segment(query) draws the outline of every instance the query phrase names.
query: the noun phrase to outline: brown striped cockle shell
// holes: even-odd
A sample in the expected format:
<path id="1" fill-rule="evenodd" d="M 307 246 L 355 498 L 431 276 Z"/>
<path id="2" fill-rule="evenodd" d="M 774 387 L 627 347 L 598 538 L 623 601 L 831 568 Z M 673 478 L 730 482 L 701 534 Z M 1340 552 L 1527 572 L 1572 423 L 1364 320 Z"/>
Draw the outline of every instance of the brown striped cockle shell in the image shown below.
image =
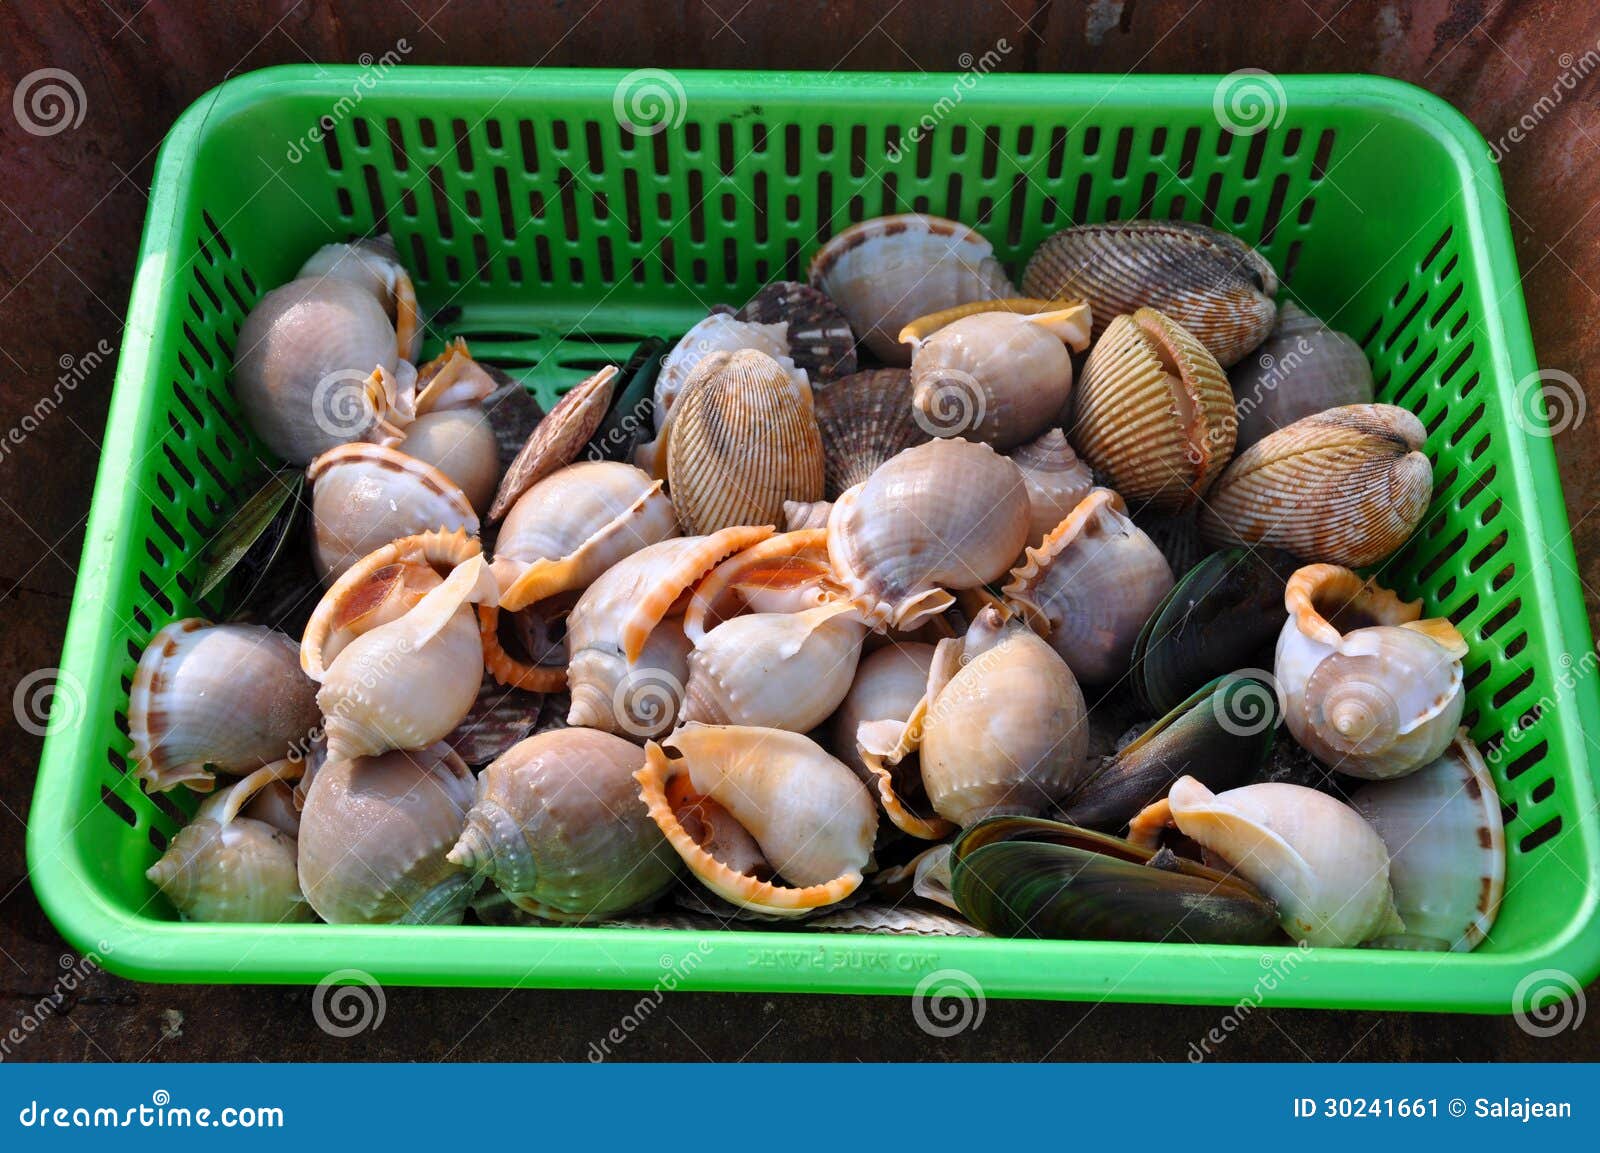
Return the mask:
<path id="1" fill-rule="evenodd" d="M 1237 453 L 1298 419 L 1330 408 L 1374 401 L 1374 382 L 1371 368 L 1360 346 L 1350 337 L 1329 327 L 1287 300 L 1280 308 L 1277 321 L 1269 338 L 1228 372 L 1238 411 Z"/>
<path id="2" fill-rule="evenodd" d="M 1071 395 L 1073 373 L 1070 349 L 1081 351 L 1088 347 L 1090 318 L 1088 306 L 1080 304 L 1038 313 L 980 312 L 957 319 L 922 339 L 915 339 L 911 371 L 914 410 L 919 424 L 936 437 L 963 436 L 1007 449 L 1037 437 L 1055 422 Z"/>
<path id="3" fill-rule="evenodd" d="M 1003 593 L 1085 684 L 1105 685 L 1127 671 L 1135 641 L 1149 616 L 1174 585 L 1174 574 L 1160 550 L 1127 516 L 1123 500 L 1109 489 L 1093 489 L 1039 546 L 1027 549 L 1025 562 L 1013 570 Z"/>
<path id="4" fill-rule="evenodd" d="M 877 467 L 907 448 L 929 441 L 933 436 L 915 417 L 910 373 L 903 368 L 860 371 L 836 381 L 816 394 L 815 409 L 825 457 L 825 493 L 830 501 L 847 489 L 866 480 Z"/>
<path id="5" fill-rule="evenodd" d="M 466 764 L 442 742 L 415 751 L 395 751 L 350 760 L 332 759 L 317 770 L 307 791 L 298 842 L 298 872 L 306 898 L 322 919 L 330 923 L 401 924 L 459 924 L 478 882 L 470 872 L 446 858 L 461 836 L 474 793 L 474 780 Z"/>
<path id="6" fill-rule="evenodd" d="M 1219 363 L 1194 336 L 1170 318 L 1149 308 L 1114 318 L 1091 350 L 1077 389 L 1071 436 L 1074 447 L 1134 507 L 1173 512 L 1193 505 L 1225 468 L 1235 445 L 1236 417 L 1232 393 Z"/>
<path id="7" fill-rule="evenodd" d="M 705 536 L 668 539 L 640 550 L 614 564 L 582 593 L 567 619 L 568 682 L 572 698 L 567 723 L 617 733 L 640 741 L 672 731 L 688 676 L 689 639 L 684 635 L 681 616 L 672 615 L 680 599 L 722 560 L 772 535 L 772 528 L 739 526 Z"/>
<path id="8" fill-rule="evenodd" d="M 765 286 L 735 315 L 738 321 L 764 324 L 784 323 L 787 349 L 795 364 L 820 386 L 838 378 L 854 373 L 857 365 L 855 336 L 842 310 L 824 293 L 803 283 L 792 281 L 777 281 Z"/>
<path id="9" fill-rule="evenodd" d="M 652 415 L 655 429 L 658 434 L 663 432 L 689 379 L 704 359 L 714 353 L 747 350 L 761 351 L 771 357 L 790 374 L 798 378 L 806 377 L 791 358 L 786 326 L 782 323 L 761 323 L 740 319 L 725 312 L 714 312 L 692 327 L 665 356 L 654 386 Z M 654 472 L 647 463 L 640 461 L 641 467 Z"/>
<path id="10" fill-rule="evenodd" d="M 828 525 L 828 551 L 835 581 L 871 628 L 909 630 L 955 603 L 950 590 L 976 588 L 1003 575 L 1026 545 L 1030 516 L 1028 492 L 1017 466 L 989 446 L 957 438 L 933 440 L 900 453 L 836 500 Z"/>
<path id="11" fill-rule="evenodd" d="M 136 775 L 149 791 L 166 791 L 184 784 L 197 793 L 213 788 L 213 771 L 240 776 L 284 757 L 294 743 L 308 739 L 318 726 L 315 683 L 300 670 L 295 642 L 285 634 L 262 626 L 235 624 L 214 625 L 197 617 L 168 624 L 151 639 L 136 667 L 130 694 L 128 724 Z"/>
<path id="12" fill-rule="evenodd" d="M 477 779 L 477 793 L 460 838 L 446 859 L 493 883 L 524 911 L 548 920 L 578 923 L 620 914 L 648 905 L 673 883 L 682 866 L 639 799 L 634 774 L 644 766 L 644 750 L 622 738 L 590 729 L 573 727 L 545 732 L 522 740 L 489 765 Z"/>
<path id="13" fill-rule="evenodd" d="M 939 642 L 923 697 L 907 722 L 868 722 L 858 728 L 858 746 L 867 765 L 878 776 L 885 807 L 893 814 L 896 806 L 889 769 L 914 751 L 920 753 L 921 783 L 936 814 L 946 822 L 966 827 L 990 815 L 1036 815 L 1069 793 L 1086 773 L 1089 732 L 1085 699 L 1072 672 L 1056 652 L 1019 620 L 994 605 L 981 611 L 964 637 Z M 920 831 L 910 822 L 900 827 L 933 840 L 944 834 L 948 824 Z"/>
<path id="14" fill-rule="evenodd" d="M 573 461 L 598 428 L 609 407 L 618 371 L 615 365 L 608 365 L 569 390 L 539 423 L 502 478 L 489 513 L 489 521 L 496 522 L 506 515 L 513 503 L 536 482 Z"/>
<path id="15" fill-rule="evenodd" d="M 636 774 L 641 796 L 653 820 L 696 878 L 718 896 L 741 907 L 776 917 L 796 917 L 841 901 L 860 887 L 877 832 L 877 815 L 870 795 L 852 771 L 803 735 L 774 729 L 690 724 L 646 748 L 646 765 Z M 735 855 L 722 852 L 704 813 L 736 823 L 761 854 L 753 861 L 744 837 L 737 840 L 746 850 Z"/>
<path id="16" fill-rule="evenodd" d="M 1299 556 L 1354 568 L 1379 563 L 1401 547 L 1420 523 L 1432 498 L 1433 468 L 1422 450 L 1427 432 L 1414 414 L 1392 405 L 1345 405 L 1306 417 L 1256 443 L 1236 458 L 1208 493 L 1199 521 L 1203 538 L 1215 547 L 1266 542 Z"/>
<path id="17" fill-rule="evenodd" d="M 667 432 L 667 471 L 670 496 L 686 532 L 704 534 L 736 525 L 776 525 L 782 521 L 784 501 L 815 501 L 823 498 L 823 449 L 808 387 L 800 390 L 789 373 L 765 353 L 743 350 L 714 353 L 704 359 L 686 383 Z"/>
<path id="18" fill-rule="evenodd" d="M 479 520 L 463 490 L 438 468 L 401 451 L 376 444 L 354 443 L 339 446 L 317 457 L 306 472 L 311 488 L 313 562 L 324 584 L 330 584 L 364 556 L 398 538 L 435 529 L 462 529 L 472 536 L 479 532 Z"/>
<path id="19" fill-rule="evenodd" d="M 1095 318 L 1097 337 L 1109 328 L 1112 318 L 1146 308 L 1159 310 L 1191 332 L 1224 367 L 1232 365 L 1267 337 L 1274 323 L 1278 277 L 1263 255 L 1231 235 L 1188 222 L 1134 220 L 1075 226 L 1054 234 L 1040 245 L 1024 270 L 1023 287 L 1028 296 L 1089 301 Z"/>
<path id="20" fill-rule="evenodd" d="M 886 365 L 909 365 L 910 350 L 899 343 L 900 329 L 917 318 L 971 301 L 1017 296 L 988 241 L 971 228 L 951 220 L 923 214 L 899 214 L 862 221 L 835 235 L 814 255 L 808 280 L 837 303 L 864 344 Z"/>
<path id="21" fill-rule="evenodd" d="M 1007 454 L 1022 472 L 1030 503 L 1030 525 L 1028 541 L 1030 545 L 1039 545 L 1048 533 L 1065 519 L 1094 486 L 1092 471 L 1074 452 L 1064 433 L 1059 428 L 1052 428 L 1036 439 L 1013 449 Z"/>

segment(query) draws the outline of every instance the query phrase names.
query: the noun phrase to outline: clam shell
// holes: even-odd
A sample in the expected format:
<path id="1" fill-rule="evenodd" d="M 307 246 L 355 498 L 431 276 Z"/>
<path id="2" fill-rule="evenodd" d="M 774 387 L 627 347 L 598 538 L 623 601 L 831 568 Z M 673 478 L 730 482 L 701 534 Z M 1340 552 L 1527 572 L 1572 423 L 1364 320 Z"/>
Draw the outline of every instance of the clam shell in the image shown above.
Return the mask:
<path id="1" fill-rule="evenodd" d="M 687 382 L 704 359 L 713 353 L 753 350 L 765 353 L 798 379 L 802 376 L 791 356 L 785 323 L 757 323 L 741 320 L 726 312 L 714 312 L 690 329 L 664 358 L 654 386 L 653 422 L 658 434 L 663 431 Z M 640 466 L 654 472 L 646 462 L 640 460 Z"/>
<path id="2" fill-rule="evenodd" d="M 464 491 L 436 467 L 398 450 L 375 444 L 354 443 L 340 446 L 318 456 L 307 471 L 311 494 L 313 562 L 324 584 L 333 582 L 364 556 L 398 538 L 436 529 L 464 529 L 470 536 L 479 532 L 479 520 Z"/>
<path id="3" fill-rule="evenodd" d="M 1060 429 L 1052 428 L 1036 439 L 1013 449 L 1007 454 L 1022 473 L 1030 503 L 1029 545 L 1039 545 L 1048 533 L 1065 519 L 1094 486 L 1092 471 L 1074 452 L 1064 433 Z"/>
<path id="4" fill-rule="evenodd" d="M 822 440 L 825 463 L 825 494 L 830 501 L 866 479 L 882 464 L 904 450 L 932 439 L 932 434 L 914 418 L 910 373 L 903 368 L 868 370 L 843 377 L 815 395 L 815 413 Z"/>
<path id="5" fill-rule="evenodd" d="M 607 412 L 618 370 L 615 365 L 609 365 L 569 390 L 535 428 L 501 480 L 489 512 L 490 522 L 498 522 L 521 495 L 536 482 L 574 460 L 596 431 Z"/>
<path id="6" fill-rule="evenodd" d="M 1351 796 L 1351 805 L 1372 825 L 1391 852 L 1390 878 L 1406 932 L 1372 942 L 1383 947 L 1469 951 L 1482 942 L 1492 928 L 1504 893 L 1506 848 L 1500 805 L 1492 777 L 1475 745 L 1463 730 L 1443 755 L 1405 778 L 1365 784 Z"/>
<path id="7" fill-rule="evenodd" d="M 1011 579 L 1002 590 L 1007 602 L 1020 609 L 1083 683 L 1106 684 L 1126 673 L 1137 637 L 1152 612 L 1174 585 L 1173 573 L 1157 546 L 1126 516 L 1122 499 L 1109 489 L 1095 489 L 1035 548 L 1027 549 L 1025 563 L 1012 570 Z"/>
<path id="8" fill-rule="evenodd" d="M 1256 443 L 1237 457 L 1209 492 L 1198 522 L 1204 539 L 1214 546 L 1266 543 L 1299 555 L 1353 568 L 1379 563 L 1400 548 L 1422 520 L 1432 496 L 1433 470 L 1422 449 L 1426 434 L 1421 422 L 1406 410 L 1388 405 L 1350 405 L 1308 416 Z"/>
<path id="9" fill-rule="evenodd" d="M 684 387 L 668 433 L 668 481 L 673 503 L 686 532 L 702 535 L 735 525 L 775 525 L 782 522 L 784 501 L 816 501 L 824 496 L 823 448 L 809 393 L 798 393 L 788 372 L 764 353 L 744 350 L 732 353 L 719 352 L 706 357 Z"/>
<path id="10" fill-rule="evenodd" d="M 854 373 L 857 365 L 855 336 L 843 312 L 825 293 L 800 282 L 778 281 L 764 287 L 736 315 L 736 320 L 761 324 L 785 323 L 788 351 L 796 367 L 805 370 L 812 381 L 820 385 Z"/>
<path id="11" fill-rule="evenodd" d="M 1233 365 L 1268 336 L 1274 322 L 1278 277 L 1263 255 L 1231 235 L 1189 222 L 1134 220 L 1075 226 L 1054 234 L 1039 246 L 1023 272 L 1023 292 L 1032 297 L 1088 300 L 1096 321 L 1096 337 L 1108 329 L 1111 318 L 1145 308 L 1160 310 L 1193 334 L 1223 366 Z"/>
<path id="12" fill-rule="evenodd" d="M 1241 452 L 1272 432 L 1314 413 L 1346 405 L 1372 403 L 1375 394 L 1372 370 L 1359 345 L 1350 337 L 1334 330 L 1289 301 L 1280 306 L 1277 322 L 1268 340 L 1229 370 L 1229 380 L 1235 397 L 1238 416 L 1237 452 Z"/>
<path id="13" fill-rule="evenodd" d="M 1236 417 L 1232 392 L 1218 362 L 1195 337 L 1170 318 L 1149 308 L 1113 319 L 1091 351 L 1077 389 L 1071 439 L 1078 452 L 1135 508 L 1145 504 L 1158 511 L 1175 512 L 1194 504 L 1224 469 L 1233 452 Z"/>
<path id="14" fill-rule="evenodd" d="M 513 380 L 494 366 L 484 366 L 499 386 L 484 401 L 482 406 L 488 415 L 496 441 L 498 462 L 502 470 L 510 466 L 545 415 L 538 403 L 522 382 Z"/>
<path id="15" fill-rule="evenodd" d="M 899 214 L 862 221 L 833 236 L 815 255 L 809 269 L 809 283 L 827 294 L 843 311 L 863 343 L 886 365 L 909 365 L 910 350 L 898 342 L 901 328 L 919 317 L 971 301 L 1017 296 L 988 241 L 975 231 L 954 221 L 923 214 Z"/>

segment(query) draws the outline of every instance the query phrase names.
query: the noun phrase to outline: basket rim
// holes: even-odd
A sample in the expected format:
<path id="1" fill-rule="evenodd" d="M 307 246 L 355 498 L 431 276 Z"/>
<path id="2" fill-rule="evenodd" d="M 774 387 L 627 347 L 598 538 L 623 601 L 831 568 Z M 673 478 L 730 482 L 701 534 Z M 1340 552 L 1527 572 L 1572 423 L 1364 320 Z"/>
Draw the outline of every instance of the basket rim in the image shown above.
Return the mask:
<path id="1" fill-rule="evenodd" d="M 131 913 L 112 901 L 69 830 L 75 803 L 94 783 L 73 773 L 93 755 L 82 727 L 47 734 L 27 827 L 29 878 L 46 913 L 67 941 L 119 975 L 155 982 L 256 981 L 308 984 L 339 968 L 356 966 L 394 984 L 646 988 L 659 983 L 666 954 L 711 944 L 704 961 L 674 987 L 711 990 L 905 993 L 940 965 L 959 964 L 990 996 L 1232 1004 L 1271 965 L 1300 951 L 1293 947 L 1210 946 L 1211 966 L 1191 966 L 1182 989 L 1170 983 L 1170 962 L 1197 956 L 1188 944 L 914 938 L 876 935 L 632 929 L 292 925 L 272 927 L 273 937 L 294 947 L 251 958 L 248 947 L 262 926 L 185 924 Z M 163 284 L 194 190 L 186 171 L 195 147 L 238 114 L 282 95 L 343 91 L 367 70 L 358 65 L 289 64 L 235 76 L 197 98 L 173 124 L 158 156 L 65 644 L 61 674 L 90 684 L 111 659 L 109 590 L 120 586 L 130 555 L 115 542 L 126 539 L 136 499 L 121 482 L 149 435 L 156 394 L 148 373 L 176 305 Z M 1587 983 L 1600 973 L 1600 817 L 1594 797 L 1600 762 L 1583 731 L 1600 732 L 1600 691 L 1575 693 L 1576 708 L 1556 715 L 1577 758 L 1569 773 L 1576 825 L 1589 866 L 1583 901 L 1556 937 L 1516 953 L 1439 955 L 1310 949 L 1296 983 L 1262 997 L 1257 1003 L 1288 1006 L 1450 1010 L 1508 1014 L 1517 981 L 1534 967 L 1556 967 Z M 1485 139 L 1463 114 L 1437 95 L 1403 81 L 1357 73 L 1277 76 L 1291 102 L 1369 109 L 1420 128 L 1446 148 L 1461 178 L 1470 240 L 1491 267 L 1517 268 L 1503 189 Z M 687 90 L 724 99 L 847 92 L 854 101 L 893 100 L 943 90 L 957 74 L 765 72 L 674 69 Z M 971 98 L 980 108 L 1048 97 L 1117 105 L 1210 96 L 1220 75 L 991 75 Z M 608 93 L 630 69 L 518 69 L 407 65 L 386 76 L 388 86 L 416 85 L 430 95 L 558 92 L 563 98 Z M 1557 555 L 1569 572 L 1536 565 L 1532 598 L 1554 615 L 1553 633 L 1574 653 L 1593 647 L 1563 502 L 1536 500 L 1530 543 Z M 1480 322 L 1500 402 L 1536 366 L 1521 285 L 1506 300 L 1484 300 Z M 1504 442 L 1513 466 L 1506 484 L 1547 494 L 1561 491 L 1552 441 L 1518 429 Z M 446 978 L 395 945 L 397 932 L 459 945 Z M 757 959 L 767 953 L 805 957 L 803 990 Z M 1374 978 L 1380 968 L 1407 980 L 1403 991 L 1385 991 Z M 1455 974 L 1449 982 L 1425 979 L 1441 963 Z M 1140 976 L 1141 964 L 1154 957 L 1160 974 Z"/>

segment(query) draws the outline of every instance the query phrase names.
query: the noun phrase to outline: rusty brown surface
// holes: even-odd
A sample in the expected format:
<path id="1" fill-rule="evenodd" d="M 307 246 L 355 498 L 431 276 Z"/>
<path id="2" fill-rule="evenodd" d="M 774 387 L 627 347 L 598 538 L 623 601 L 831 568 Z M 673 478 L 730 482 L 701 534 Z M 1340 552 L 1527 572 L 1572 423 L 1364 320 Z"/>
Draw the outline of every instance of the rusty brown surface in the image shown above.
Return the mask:
<path id="1" fill-rule="evenodd" d="M 1103 0 L 1085 4 L 935 0 L 857 5 L 700 0 L 534 5 L 451 0 L 352 5 L 255 0 L 230 5 L 14 0 L 0 8 L 0 236 L 0 427 L 15 428 L 64 371 L 106 341 L 117 345 L 155 151 L 166 128 L 195 97 L 227 76 L 272 64 L 378 56 L 405 36 L 412 63 L 947 70 L 1004 36 L 1014 46 L 1007 69 L 1099 72 L 1364 71 L 1400 77 L 1431 89 L 1461 108 L 1491 141 L 1501 138 L 1600 42 L 1600 11 L 1582 3 L 1458 0 L 1411 3 Z M 385 1026 L 344 1042 L 326 1036 L 312 1023 L 307 989 L 147 986 L 101 975 L 6 1059 L 586 1059 L 588 1047 L 638 1001 L 638 994 L 390 990 Z M 1186 1060 L 1190 1045 L 1221 1021 L 1220 1009 L 990 1002 L 981 1027 L 946 1041 L 924 1035 L 904 1000 L 705 995 L 672 997 L 621 1049 L 627 1059 L 1017 1058 Z M 1600 281 L 1597 78 L 1586 72 L 1501 164 L 1540 362 L 1588 384 L 1600 353 L 1595 290 Z M 67 394 L 57 414 L 0 460 L 0 589 L 7 592 L 1 674 L 8 691 L 31 671 L 57 664 L 115 360 L 109 357 Z M 1395 1014 L 1254 1011 L 1217 1051 L 1221 1059 L 1560 1059 L 1597 1056 L 1595 1024 L 1543 1041 L 1524 1035 L 1510 1020 Z M 1 1026 L 10 1026 L 50 989 L 65 949 L 26 885 L 22 834 L 40 742 L 7 720 L 0 741 Z M 1600 430 L 1600 421 L 1581 420 L 1555 441 L 1591 616 L 1600 608 Z M 86 114 L 78 127 L 43 139 L 20 131 L 9 109 L 18 79 L 39 68 L 65 68 L 83 83 Z"/>

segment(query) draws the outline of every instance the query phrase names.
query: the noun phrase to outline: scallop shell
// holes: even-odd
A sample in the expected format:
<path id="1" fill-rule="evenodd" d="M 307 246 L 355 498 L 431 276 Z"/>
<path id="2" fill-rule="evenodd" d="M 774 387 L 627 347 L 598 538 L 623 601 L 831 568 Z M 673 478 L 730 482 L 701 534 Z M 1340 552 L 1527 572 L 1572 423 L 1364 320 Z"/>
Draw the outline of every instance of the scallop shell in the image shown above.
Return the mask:
<path id="1" fill-rule="evenodd" d="M 315 684 L 299 668 L 297 644 L 283 633 L 259 626 L 236 624 L 214 625 L 200 618 L 184 618 L 165 627 L 154 636 L 139 659 L 130 691 L 128 722 L 136 777 L 150 790 L 165 791 L 182 784 L 199 793 L 213 788 L 212 770 L 238 776 L 285 757 L 292 743 L 306 739 L 318 726 Z"/>
<path id="2" fill-rule="evenodd" d="M 1380 947 L 1470 951 L 1485 939 L 1493 925 L 1505 890 L 1506 846 L 1499 799 L 1492 778 L 1476 746 L 1463 729 L 1442 756 L 1402 779 L 1365 784 L 1350 797 L 1350 804 L 1372 825 L 1391 852 L 1390 877 L 1397 909 L 1405 924 L 1405 934 L 1374 940 Z"/>
<path id="3" fill-rule="evenodd" d="M 1289 301 L 1282 304 L 1271 336 L 1250 355 L 1233 366 L 1229 374 L 1238 414 L 1237 452 L 1244 450 L 1267 435 L 1303 417 L 1335 407 L 1373 402 L 1374 386 L 1372 370 L 1359 345 L 1351 337 L 1334 330 Z"/>
<path id="4" fill-rule="evenodd" d="M 1388 851 L 1376 832 L 1354 809 L 1326 793 L 1293 784 L 1257 783 L 1215 794 L 1194 778 L 1185 775 L 1173 784 L 1168 796 L 1137 815 L 1130 826 L 1130 841 L 1153 846 L 1160 829 L 1170 824 L 1223 861 L 1277 902 L 1281 927 L 1296 940 L 1314 946 L 1349 947 L 1405 929 L 1394 905 Z"/>
<path id="5" fill-rule="evenodd" d="M 1420 523 L 1432 498 L 1433 468 L 1422 450 L 1427 432 L 1414 414 L 1393 405 L 1349 405 L 1305 417 L 1256 443 L 1237 457 L 1213 488 L 1198 519 L 1203 538 L 1214 546 L 1267 543 L 1300 556 L 1360 568 L 1383 561 L 1401 547 Z"/>
<path id="6" fill-rule="evenodd" d="M 854 334 L 842 310 L 825 294 L 805 284 L 792 281 L 778 281 L 764 287 L 735 315 L 738 321 L 767 325 L 781 323 L 786 325 L 785 343 L 796 367 L 805 371 L 811 380 L 821 385 L 856 372 L 857 363 Z"/>
<path id="7" fill-rule="evenodd" d="M 918 425 L 938 436 L 964 436 L 1006 450 L 1039 436 L 1054 423 L 1071 396 L 1073 371 L 1069 345 L 1079 351 L 1088 347 L 1089 310 L 1084 304 L 1042 313 L 980 312 L 959 318 L 916 342 L 911 369 L 913 405 Z"/>
<path id="8" fill-rule="evenodd" d="M 475 786 L 467 766 L 442 742 L 419 751 L 394 751 L 353 760 L 330 760 L 317 771 L 306 794 L 298 846 L 298 872 L 305 896 L 321 918 L 330 923 L 401 924 L 459 924 L 476 885 L 471 873 L 446 859 L 462 833 Z"/>
<path id="9" fill-rule="evenodd" d="M 518 907 L 543 919 L 582 922 L 625 914 L 653 902 L 674 882 L 681 865 L 639 800 L 634 774 L 644 766 L 644 751 L 619 737 L 585 728 L 568 728 L 539 734 L 519 742 L 482 772 L 464 830 L 447 860 L 495 883 Z"/>
<path id="10" fill-rule="evenodd" d="M 1036 439 L 1013 449 L 1007 454 L 1022 473 L 1030 503 L 1029 545 L 1037 545 L 1065 519 L 1094 486 L 1092 471 L 1074 452 L 1064 433 L 1060 429 L 1052 428 Z"/>
<path id="11" fill-rule="evenodd" d="M 1038 247 L 1023 273 L 1023 290 L 1031 297 L 1088 300 L 1096 320 L 1096 337 L 1108 329 L 1111 318 L 1146 308 L 1162 311 L 1194 335 L 1224 367 L 1234 364 L 1266 338 L 1274 323 L 1278 277 L 1263 255 L 1231 235 L 1188 222 L 1134 220 L 1075 226 L 1054 234 Z"/>
<path id="12" fill-rule="evenodd" d="M 1194 504 L 1226 466 L 1234 447 L 1236 417 L 1232 392 L 1218 362 L 1195 337 L 1170 318 L 1149 308 L 1113 319 L 1091 351 L 1078 387 L 1071 437 L 1075 448 L 1092 467 L 1106 474 L 1110 485 L 1136 506 L 1147 505 L 1158 511 L 1175 512 Z"/>
<path id="13" fill-rule="evenodd" d="M 740 907 L 779 917 L 801 916 L 844 899 L 860 887 L 877 831 L 876 813 L 868 792 L 852 772 L 807 738 L 795 733 L 751 727 L 688 725 L 663 741 L 646 746 L 646 766 L 636 774 L 641 795 L 654 821 L 695 876 L 714 893 Z M 762 880 L 727 863 L 705 847 L 678 817 L 686 802 L 708 800 L 727 812 L 758 846 L 762 857 L 778 876 Z M 669 790 L 678 778 L 688 778 L 677 807 Z"/>
<path id="14" fill-rule="evenodd" d="M 1050 643 L 1082 683 L 1098 685 L 1109 684 L 1127 671 L 1135 642 L 1147 619 L 1174 585 L 1174 574 L 1160 550 L 1127 516 L 1123 500 L 1109 489 L 1095 489 L 1036 547 L 1027 549 L 1025 563 L 1014 569 L 1002 593 Z"/>
<path id="15" fill-rule="evenodd" d="M 809 271 L 809 283 L 827 294 L 841 308 L 863 343 L 886 365 L 909 365 L 911 352 L 898 342 L 901 329 L 916 318 L 971 301 L 1017 296 L 991 246 L 979 233 L 954 221 L 923 214 L 899 214 L 862 221 L 833 236 L 814 256 Z"/>
<path id="16" fill-rule="evenodd" d="M 311 486 L 313 561 L 321 581 L 331 583 L 367 554 L 399 538 L 434 529 L 462 529 L 470 535 L 479 533 L 479 520 L 465 493 L 446 475 L 432 465 L 394 449 L 375 444 L 345 444 L 317 456 L 306 473 Z"/>
<path id="17" fill-rule="evenodd" d="M 543 694 L 504 687 L 486 675 L 472 707 L 460 723 L 444 740 L 469 766 L 483 766 L 494 760 L 536 729 L 543 709 Z"/>
<path id="18" fill-rule="evenodd" d="M 1278 639 L 1274 668 L 1285 705 L 1285 720 L 1297 741 L 1320 760 L 1341 773 L 1366 778 L 1391 778 L 1412 772 L 1444 753 L 1459 726 L 1466 699 L 1461 659 L 1468 649 L 1457 630 L 1445 619 L 1420 620 L 1420 602 L 1401 602 L 1393 593 L 1337 565 L 1311 565 L 1294 572 L 1285 586 L 1284 600 L 1289 616 Z"/>
<path id="19" fill-rule="evenodd" d="M 783 519 L 784 501 L 815 501 L 823 498 L 823 449 L 808 390 L 798 394 L 788 373 L 765 353 L 746 350 L 731 353 L 717 352 L 704 359 L 684 387 L 668 433 L 668 482 L 674 505 L 686 532 L 704 534 L 735 525 L 775 525 Z"/>
<path id="20" fill-rule="evenodd" d="M 489 512 L 489 520 L 494 523 L 504 517 L 514 502 L 535 483 L 573 461 L 594 434 L 607 413 L 618 371 L 615 365 L 608 365 L 570 389 L 538 424 L 502 478 Z"/>
<path id="21" fill-rule="evenodd" d="M 846 376 L 817 393 L 815 400 L 816 419 L 821 433 L 825 464 L 825 495 L 832 501 L 847 489 L 865 481 L 876 468 L 905 449 L 929 441 L 933 435 L 913 417 L 911 376 L 906 369 L 893 368 L 863 371 Z"/>
<path id="22" fill-rule="evenodd" d="M 904 451 L 878 469 L 867 481 L 848 490 L 836 501 L 828 524 L 828 548 L 836 582 L 871 627 L 909 630 L 955 603 L 949 590 L 975 588 L 1002 576 L 1026 544 L 1030 515 L 1027 491 L 1019 468 L 988 446 L 958 439 L 938 439 Z"/>

